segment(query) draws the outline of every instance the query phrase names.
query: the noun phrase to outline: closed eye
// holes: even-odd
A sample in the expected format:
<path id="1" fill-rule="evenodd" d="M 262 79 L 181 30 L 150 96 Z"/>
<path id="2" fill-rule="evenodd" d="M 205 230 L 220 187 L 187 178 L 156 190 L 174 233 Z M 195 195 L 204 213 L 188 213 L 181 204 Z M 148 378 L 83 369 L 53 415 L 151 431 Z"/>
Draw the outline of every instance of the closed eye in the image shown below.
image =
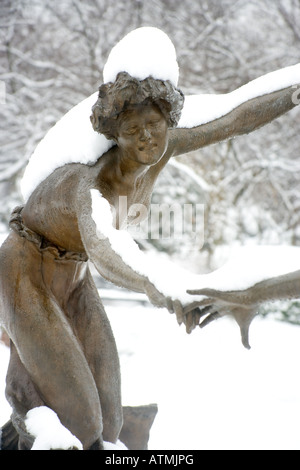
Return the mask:
<path id="1" fill-rule="evenodd" d="M 159 121 L 154 121 L 149 123 L 149 127 L 155 129 L 159 126 Z"/>
<path id="2" fill-rule="evenodd" d="M 135 127 L 127 129 L 123 132 L 127 135 L 131 135 L 135 134 L 135 133 L 137 130 L 137 128 Z"/>

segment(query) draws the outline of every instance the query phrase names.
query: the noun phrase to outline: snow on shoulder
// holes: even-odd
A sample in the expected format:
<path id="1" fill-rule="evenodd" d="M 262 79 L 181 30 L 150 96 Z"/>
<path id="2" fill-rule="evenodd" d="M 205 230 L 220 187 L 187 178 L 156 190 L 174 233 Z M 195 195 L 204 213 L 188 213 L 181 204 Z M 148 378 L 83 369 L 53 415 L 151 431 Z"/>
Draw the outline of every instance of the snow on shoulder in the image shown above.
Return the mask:
<path id="1" fill-rule="evenodd" d="M 25 201 L 29 198 L 34 189 L 56 169 L 69 163 L 94 164 L 98 158 L 106 152 L 114 145 L 113 141 L 106 139 L 105 136 L 94 131 L 90 121 L 91 109 L 99 94 L 96 92 L 75 106 L 68 112 L 50 129 L 46 135 L 37 146 L 30 159 L 21 182 L 21 191 Z"/>
<path id="2" fill-rule="evenodd" d="M 112 140 L 107 140 L 105 136 L 94 131 L 90 121 L 91 109 L 98 97 L 97 91 L 74 107 L 59 120 L 49 131 L 37 146 L 30 159 L 21 182 L 21 191 L 25 201 L 29 198 L 34 189 L 56 169 L 69 163 L 92 164 L 115 144 Z M 132 31 L 116 44 L 109 56 L 103 72 L 104 83 L 115 80 L 117 73 L 125 71 L 137 79 L 142 80 L 150 76 L 157 79 L 170 80 L 176 87 L 178 80 L 179 70 L 176 58 L 176 52 L 172 42 L 164 32 L 154 27 L 143 27 Z"/>

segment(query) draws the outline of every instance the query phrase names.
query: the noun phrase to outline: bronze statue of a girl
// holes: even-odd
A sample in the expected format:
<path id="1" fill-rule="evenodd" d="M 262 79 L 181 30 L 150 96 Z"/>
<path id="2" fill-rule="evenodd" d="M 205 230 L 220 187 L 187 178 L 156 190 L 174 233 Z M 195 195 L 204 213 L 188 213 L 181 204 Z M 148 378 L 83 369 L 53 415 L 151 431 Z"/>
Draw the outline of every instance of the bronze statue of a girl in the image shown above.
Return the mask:
<path id="1" fill-rule="evenodd" d="M 169 81 L 150 77 L 140 80 L 122 70 L 114 81 L 100 86 L 98 99 L 93 107 L 91 119 L 94 130 L 114 140 L 115 145 L 92 165 L 71 163 L 58 168 L 36 187 L 24 206 L 15 210 L 11 219 L 11 231 L 0 251 L 0 318 L 11 340 L 11 354 L 7 377 L 6 396 L 13 409 L 12 422 L 19 435 L 18 449 L 31 449 L 34 439 L 27 430 L 25 421 L 28 411 L 44 405 L 55 411 L 63 425 L 80 440 L 84 449 L 103 449 L 103 441 L 117 442 L 123 423 L 120 384 L 120 366 L 113 333 L 87 263 L 88 258 L 103 277 L 118 285 L 146 294 L 154 305 L 166 308 L 184 320 L 190 332 L 199 322 L 200 312 L 196 306 L 183 306 L 178 299 L 167 298 L 147 277 L 134 270 L 114 251 L 108 238 L 99 236 L 92 214 L 91 190 L 97 190 L 116 212 L 115 229 L 121 228 L 127 216 L 118 211 L 119 196 L 127 196 L 128 207 L 135 203 L 149 205 L 153 187 L 160 172 L 172 157 L 236 135 L 252 131 L 292 108 L 290 88 L 269 94 L 242 105 L 219 120 L 190 129 L 176 128 L 184 102 L 183 94 Z"/>

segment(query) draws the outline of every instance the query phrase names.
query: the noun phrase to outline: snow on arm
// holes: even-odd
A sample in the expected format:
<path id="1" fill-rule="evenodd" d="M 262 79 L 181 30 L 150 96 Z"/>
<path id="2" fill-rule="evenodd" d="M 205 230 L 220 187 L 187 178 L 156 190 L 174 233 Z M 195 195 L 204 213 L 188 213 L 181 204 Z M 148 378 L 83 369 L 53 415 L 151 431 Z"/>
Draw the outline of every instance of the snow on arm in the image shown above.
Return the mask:
<path id="1" fill-rule="evenodd" d="M 298 271 L 300 270 L 300 247 L 288 246 L 252 246 L 250 247 L 243 247 L 236 249 L 222 267 L 208 274 L 200 275 L 191 280 L 195 289 L 208 288 L 223 291 L 237 291 L 246 289 L 260 282 Z"/>
<path id="2" fill-rule="evenodd" d="M 249 328 L 253 318 L 257 315 L 259 304 L 276 300 L 299 298 L 300 294 L 299 288 L 300 282 L 300 248 L 291 246 L 257 246 L 240 248 L 221 268 L 211 273 L 199 277 L 193 288 L 188 290 L 191 294 L 208 296 L 204 300 L 198 297 L 202 306 L 209 305 L 210 314 L 199 325 L 203 327 L 220 316 L 231 315 L 236 321 L 240 327 L 242 344 L 250 350 L 249 337 Z"/>
<path id="3" fill-rule="evenodd" d="M 193 278 L 194 275 L 165 259 L 159 256 L 142 252 L 130 234 L 125 230 L 118 230 L 113 227 L 113 216 L 108 201 L 96 190 L 91 190 L 92 206 L 92 218 L 96 225 L 98 239 L 107 238 L 114 253 L 116 253 L 128 267 L 138 274 L 148 279 L 160 292 L 169 297 L 180 300 L 184 303 L 190 302 L 195 298 L 185 292 L 190 285 L 189 278 Z"/>
<path id="4" fill-rule="evenodd" d="M 192 128 L 215 120 L 227 114 L 242 104 L 252 99 L 281 90 L 300 83 L 300 63 L 296 65 L 280 69 L 262 76 L 229 93 L 216 95 L 203 94 L 186 96 L 181 118 L 178 124 L 178 128 Z"/>
<path id="5" fill-rule="evenodd" d="M 25 201 L 27 200 L 36 187 L 56 169 L 66 164 L 71 163 L 94 164 L 99 157 L 109 150 L 115 143 L 104 136 L 94 131 L 90 122 L 91 109 L 97 98 L 96 92 L 74 107 L 59 120 L 48 132 L 37 146 L 30 159 L 21 182 L 21 191 Z M 186 96 L 184 106 L 178 128 L 192 128 L 215 120 L 229 113 L 240 105 L 254 98 L 274 92 L 300 83 L 300 64 L 284 68 L 260 77 L 230 93 L 221 95 L 211 95 L 203 94 Z M 154 67 L 154 76 L 156 76 Z"/>
<path id="6" fill-rule="evenodd" d="M 232 254 L 222 267 L 207 274 L 195 274 L 158 255 L 150 254 L 142 252 L 130 234 L 125 230 L 116 230 L 113 226 L 113 218 L 108 201 L 96 190 L 91 190 L 92 204 L 92 217 L 96 225 L 99 238 L 107 237 L 114 252 L 118 254 L 126 264 L 139 274 L 148 278 L 161 293 L 174 299 L 180 299 L 185 305 L 196 299 L 185 292 L 189 289 L 209 288 L 224 291 L 234 291 L 246 289 L 262 281 L 300 270 L 300 248 L 291 246 L 260 246 L 242 247 L 233 251 Z"/>

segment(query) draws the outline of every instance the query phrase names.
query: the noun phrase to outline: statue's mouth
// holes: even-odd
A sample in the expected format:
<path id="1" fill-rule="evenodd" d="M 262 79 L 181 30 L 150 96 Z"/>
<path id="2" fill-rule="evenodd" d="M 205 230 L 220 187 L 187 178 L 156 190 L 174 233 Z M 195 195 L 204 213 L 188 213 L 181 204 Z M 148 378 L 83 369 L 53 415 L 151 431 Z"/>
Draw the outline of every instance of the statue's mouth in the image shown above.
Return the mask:
<path id="1" fill-rule="evenodd" d="M 141 152 L 147 151 L 151 151 L 155 149 L 158 146 L 155 144 L 149 144 L 142 146 L 138 147 L 138 150 Z"/>

